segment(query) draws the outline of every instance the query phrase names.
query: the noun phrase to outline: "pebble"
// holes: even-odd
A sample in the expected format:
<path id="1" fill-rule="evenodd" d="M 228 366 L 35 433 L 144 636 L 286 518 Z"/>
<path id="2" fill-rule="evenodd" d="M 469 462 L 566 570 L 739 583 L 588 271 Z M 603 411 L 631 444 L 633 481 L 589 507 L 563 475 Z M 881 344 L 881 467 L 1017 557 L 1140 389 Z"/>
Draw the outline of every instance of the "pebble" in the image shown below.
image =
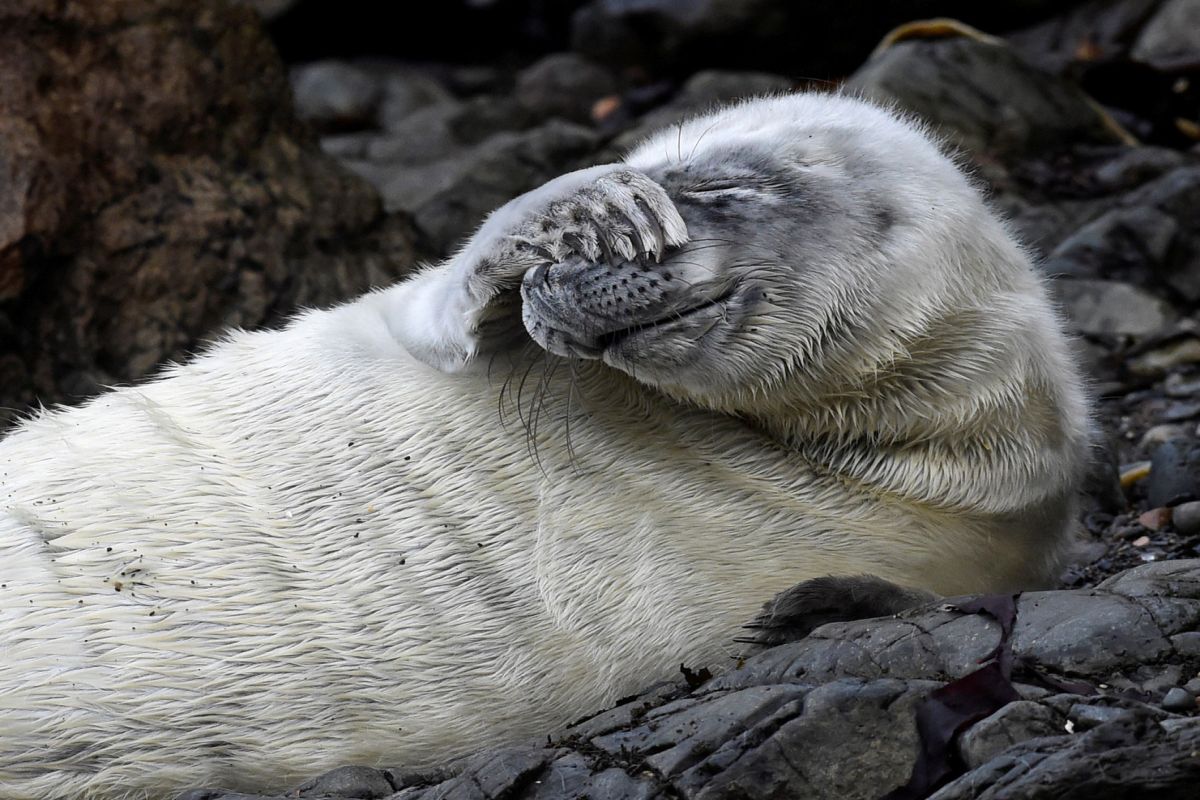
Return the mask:
<path id="1" fill-rule="evenodd" d="M 1160 424 L 1147 429 L 1139 441 L 1139 449 L 1150 450 L 1159 445 L 1173 439 L 1186 438 L 1189 432 L 1187 426 L 1176 424 Z M 1146 465 L 1148 471 L 1148 462 L 1139 462 Z"/>
<path id="2" fill-rule="evenodd" d="M 1186 377 L 1179 373 L 1171 373 L 1164 382 L 1164 389 L 1169 397 L 1183 399 L 1188 399 L 1200 397 L 1200 375 L 1192 375 Z"/>
<path id="3" fill-rule="evenodd" d="M 1190 501 L 1175 507 L 1173 511 L 1173 522 L 1178 533 L 1187 536 L 1195 535 L 1200 533 L 1200 501 Z"/>
<path id="4" fill-rule="evenodd" d="M 1165 710 L 1172 711 L 1191 711 L 1196 710 L 1197 706 L 1195 696 L 1185 689 L 1181 687 L 1176 687 L 1169 690 L 1164 697 L 1161 705 Z"/>
<path id="5" fill-rule="evenodd" d="M 1154 508 L 1139 515 L 1138 520 L 1139 524 L 1150 530 L 1157 531 L 1171 523 L 1172 515 L 1171 508 Z M 1146 541 L 1139 545 L 1142 540 L 1135 541 L 1133 546 L 1143 546 L 1150 541 L 1148 537 L 1142 536 Z"/>
<path id="6" fill-rule="evenodd" d="M 1070 721 L 1074 722 L 1074 728 L 1081 731 L 1096 727 L 1102 724 L 1122 719 L 1130 719 L 1134 716 L 1132 712 L 1123 708 L 1083 704 L 1078 703 L 1071 706 L 1068 714 Z"/>
<path id="7" fill-rule="evenodd" d="M 1168 422 L 1177 422 L 1194 418 L 1200 415 L 1200 401 L 1196 400 L 1186 401 L 1175 402 L 1166 408 L 1162 414 L 1162 418 Z"/>
<path id="8" fill-rule="evenodd" d="M 1196 499 L 1200 496 L 1200 448 L 1195 441 L 1188 439 L 1175 439 L 1157 446 L 1151 455 L 1151 469 L 1146 485 L 1149 502 L 1154 507 L 1169 506 Z"/>
<path id="9" fill-rule="evenodd" d="M 1183 687 L 1184 689 L 1194 695 L 1200 695 L 1200 677 L 1196 677 L 1189 680 Z"/>

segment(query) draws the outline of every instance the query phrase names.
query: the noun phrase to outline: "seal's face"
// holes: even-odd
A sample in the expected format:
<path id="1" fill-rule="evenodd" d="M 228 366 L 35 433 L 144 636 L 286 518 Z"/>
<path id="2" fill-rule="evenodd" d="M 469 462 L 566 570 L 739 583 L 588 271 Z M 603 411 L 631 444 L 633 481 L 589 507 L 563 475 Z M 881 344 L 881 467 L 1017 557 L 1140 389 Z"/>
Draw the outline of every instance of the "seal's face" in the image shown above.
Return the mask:
<path id="1" fill-rule="evenodd" d="M 713 407 L 745 408 L 746 399 L 791 380 L 835 329 L 847 327 L 847 308 L 871 305 L 856 296 L 877 288 L 860 285 L 868 263 L 879 260 L 881 244 L 898 218 L 890 185 L 897 172 L 874 147 L 863 147 L 856 134 L 787 120 L 773 136 L 722 131 L 719 118 L 695 121 L 681 131 L 679 146 L 673 133 L 647 143 L 628 161 L 667 190 L 688 227 L 690 241 L 659 261 L 612 258 L 590 263 L 577 259 L 528 273 L 522 286 L 527 330 L 542 347 L 558 355 L 600 360 L 644 382 Z"/>

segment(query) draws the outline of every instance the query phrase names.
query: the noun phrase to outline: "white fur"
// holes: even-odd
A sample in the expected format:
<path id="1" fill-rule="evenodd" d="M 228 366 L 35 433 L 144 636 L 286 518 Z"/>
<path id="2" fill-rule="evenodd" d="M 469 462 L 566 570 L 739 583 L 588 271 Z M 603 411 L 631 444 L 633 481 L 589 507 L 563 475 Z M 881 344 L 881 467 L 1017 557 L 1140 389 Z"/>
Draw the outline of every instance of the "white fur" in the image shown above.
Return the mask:
<path id="1" fill-rule="evenodd" d="M 488 369 L 476 322 L 487 304 L 470 271 L 526 218 L 614 171 L 599 167 L 499 211 L 454 259 L 393 288 L 327 311 L 308 312 L 277 333 L 236 333 L 193 361 L 140 386 L 110 392 L 80 408 L 39 414 L 0 443 L 0 795 L 10 798 L 153 796 L 192 784 L 274 789 L 344 763 L 418 766 L 489 744 L 540 734 L 690 665 L 727 665 L 740 627 L 775 593 L 809 577 L 866 573 L 944 592 L 1005 588 L 1043 577 L 1065 541 L 1086 435 L 1086 409 L 1055 317 L 1029 265 L 951 164 L 909 123 L 844 97 L 796 96 L 739 106 L 652 139 L 629 158 L 636 170 L 745 137 L 792 137 L 801 126 L 844 125 L 888 147 L 919 222 L 894 245 L 895 263 L 861 263 L 864 296 L 891 293 L 864 324 L 861 346 L 803 359 L 799 343 L 771 379 L 704 397 L 681 385 L 655 389 L 595 360 L 509 382 L 503 356 Z M 772 353 L 769 326 L 792 318 L 764 308 L 757 345 Z M 913 355 L 918 333 L 946 320 L 947 308 L 960 316 Z M 905 383 L 902 365 L 936 363 L 936 374 Z"/>

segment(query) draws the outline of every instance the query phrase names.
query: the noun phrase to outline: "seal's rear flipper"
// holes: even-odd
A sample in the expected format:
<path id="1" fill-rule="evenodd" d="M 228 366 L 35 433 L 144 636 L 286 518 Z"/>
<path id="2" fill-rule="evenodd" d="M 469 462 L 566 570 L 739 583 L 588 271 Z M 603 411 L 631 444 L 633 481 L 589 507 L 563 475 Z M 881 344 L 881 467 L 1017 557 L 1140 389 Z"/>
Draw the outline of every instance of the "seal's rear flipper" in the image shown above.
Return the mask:
<path id="1" fill-rule="evenodd" d="M 753 633 L 736 641 L 767 647 L 802 639 L 816 628 L 827 623 L 893 615 L 905 610 L 938 600 L 933 593 L 900 586 L 870 575 L 840 577 L 829 576 L 808 580 L 778 594 L 764 605 L 763 610 L 745 627 Z"/>

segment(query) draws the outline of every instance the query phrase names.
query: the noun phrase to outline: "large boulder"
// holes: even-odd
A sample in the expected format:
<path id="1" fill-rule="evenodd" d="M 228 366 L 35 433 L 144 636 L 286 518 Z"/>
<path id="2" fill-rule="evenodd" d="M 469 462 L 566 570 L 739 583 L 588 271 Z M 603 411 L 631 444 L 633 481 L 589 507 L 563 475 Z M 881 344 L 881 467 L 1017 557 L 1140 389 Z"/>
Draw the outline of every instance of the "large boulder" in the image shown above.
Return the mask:
<path id="1" fill-rule="evenodd" d="M 403 217 L 385 217 L 375 191 L 322 153 L 291 110 L 287 75 L 252 9 L 192 0 L 102 0 L 66 4 L 48 0 L 16 0 L 0 5 L 0 235 L 0 406 L 10 414 L 33 404 L 77 400 L 105 385 L 139 378 L 167 359 L 185 355 L 221 327 L 262 325 L 299 306 L 330 303 L 401 275 L 413 260 L 411 240 Z"/>

